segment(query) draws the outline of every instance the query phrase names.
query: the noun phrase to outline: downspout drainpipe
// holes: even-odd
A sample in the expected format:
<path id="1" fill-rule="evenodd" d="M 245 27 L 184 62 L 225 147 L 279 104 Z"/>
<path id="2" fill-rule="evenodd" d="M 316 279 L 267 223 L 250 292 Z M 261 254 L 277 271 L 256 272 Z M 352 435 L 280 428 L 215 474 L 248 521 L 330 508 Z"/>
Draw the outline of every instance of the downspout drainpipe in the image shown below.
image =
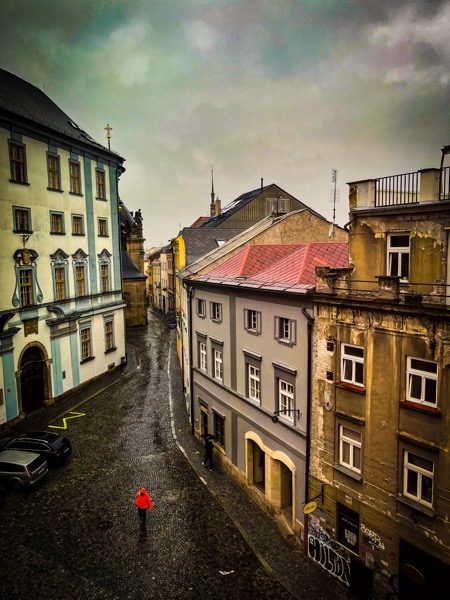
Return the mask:
<path id="1" fill-rule="evenodd" d="M 310 431 L 311 423 L 311 389 L 312 367 L 312 329 L 314 321 L 314 318 L 310 316 L 305 307 L 303 305 L 302 312 L 307 319 L 308 337 L 308 355 L 307 378 L 307 421 L 306 440 L 307 446 L 306 451 L 305 482 L 305 506 L 309 501 L 309 480 L 310 458 L 310 453 L 311 435 Z M 304 529 L 303 552 L 306 557 L 308 553 L 308 515 L 304 515 Z"/>
<path id="2" fill-rule="evenodd" d="M 189 342 L 189 350 L 188 354 L 189 366 L 189 387 L 190 409 L 191 430 L 191 434 L 194 435 L 195 431 L 194 422 L 194 406 L 192 376 L 193 376 L 192 355 L 192 298 L 194 292 L 193 288 L 189 284 L 187 281 L 187 294 L 189 306 L 188 332 Z"/>

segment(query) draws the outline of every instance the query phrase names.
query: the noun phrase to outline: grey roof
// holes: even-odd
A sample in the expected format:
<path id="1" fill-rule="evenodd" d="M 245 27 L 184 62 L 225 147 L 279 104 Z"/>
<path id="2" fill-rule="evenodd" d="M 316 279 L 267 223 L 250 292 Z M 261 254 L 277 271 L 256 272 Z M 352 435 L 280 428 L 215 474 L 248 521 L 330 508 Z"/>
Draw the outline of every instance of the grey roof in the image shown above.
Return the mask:
<path id="1" fill-rule="evenodd" d="M 191 264 L 209 252 L 220 247 L 220 242 L 226 242 L 246 230 L 242 228 L 223 228 L 205 229 L 197 227 L 185 227 L 181 233 L 185 242 L 186 258 L 186 265 Z"/>
<path id="2" fill-rule="evenodd" d="M 43 92 L 33 85 L 21 78 L 3 69 L 0 69 L 0 113 L 10 113 L 9 118 L 15 117 L 28 120 L 31 127 L 36 124 L 49 129 L 71 140 L 77 140 L 79 144 L 109 155 L 121 163 L 124 159 L 117 154 L 97 142 L 90 136 L 64 112 Z"/>
<path id="3" fill-rule="evenodd" d="M 247 204 L 267 190 L 272 187 L 274 187 L 285 193 L 280 187 L 273 183 L 266 186 L 247 192 L 243 194 L 223 208 L 220 214 L 211 218 L 200 226 L 200 229 L 213 228 L 217 228 L 234 213 L 241 209 Z M 298 200 L 300 206 L 308 207 L 299 201 Z"/>
<path id="4" fill-rule="evenodd" d="M 126 250 L 122 245 L 121 252 L 122 274 L 123 281 L 124 280 L 134 279 L 137 280 L 141 279 L 145 280 L 147 276 L 139 271 Z"/>

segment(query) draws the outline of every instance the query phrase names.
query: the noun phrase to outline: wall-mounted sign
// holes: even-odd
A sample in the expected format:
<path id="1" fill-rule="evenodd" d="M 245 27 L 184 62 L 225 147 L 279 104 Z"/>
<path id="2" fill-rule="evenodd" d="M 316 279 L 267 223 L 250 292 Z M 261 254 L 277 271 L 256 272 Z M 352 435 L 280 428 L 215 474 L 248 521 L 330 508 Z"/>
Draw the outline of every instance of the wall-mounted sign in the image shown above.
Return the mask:
<path id="1" fill-rule="evenodd" d="M 311 501 L 305 505 L 303 509 L 303 513 L 306 515 L 311 513 L 314 512 L 317 507 L 317 502 L 313 501 Z"/>

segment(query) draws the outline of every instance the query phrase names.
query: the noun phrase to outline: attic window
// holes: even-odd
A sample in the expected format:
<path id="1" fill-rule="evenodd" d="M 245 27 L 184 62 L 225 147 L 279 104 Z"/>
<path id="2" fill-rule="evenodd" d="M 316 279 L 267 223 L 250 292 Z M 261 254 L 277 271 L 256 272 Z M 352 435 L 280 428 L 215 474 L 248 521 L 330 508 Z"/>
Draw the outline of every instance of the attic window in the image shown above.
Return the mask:
<path id="1" fill-rule="evenodd" d="M 226 242 L 226 240 L 216 240 L 216 243 L 218 247 L 219 247 L 223 246 Z"/>

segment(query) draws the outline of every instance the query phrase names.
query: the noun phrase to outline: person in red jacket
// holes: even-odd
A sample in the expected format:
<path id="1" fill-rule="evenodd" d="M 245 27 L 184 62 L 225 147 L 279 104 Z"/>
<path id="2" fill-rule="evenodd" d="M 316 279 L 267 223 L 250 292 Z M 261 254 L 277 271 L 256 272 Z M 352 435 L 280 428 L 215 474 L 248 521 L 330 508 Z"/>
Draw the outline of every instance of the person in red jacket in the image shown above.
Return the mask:
<path id="1" fill-rule="evenodd" d="M 153 510 L 153 505 L 152 500 L 145 488 L 141 488 L 135 495 L 135 503 L 138 509 L 138 514 L 141 524 L 145 526 L 146 520 L 146 516 L 147 510 Z"/>

